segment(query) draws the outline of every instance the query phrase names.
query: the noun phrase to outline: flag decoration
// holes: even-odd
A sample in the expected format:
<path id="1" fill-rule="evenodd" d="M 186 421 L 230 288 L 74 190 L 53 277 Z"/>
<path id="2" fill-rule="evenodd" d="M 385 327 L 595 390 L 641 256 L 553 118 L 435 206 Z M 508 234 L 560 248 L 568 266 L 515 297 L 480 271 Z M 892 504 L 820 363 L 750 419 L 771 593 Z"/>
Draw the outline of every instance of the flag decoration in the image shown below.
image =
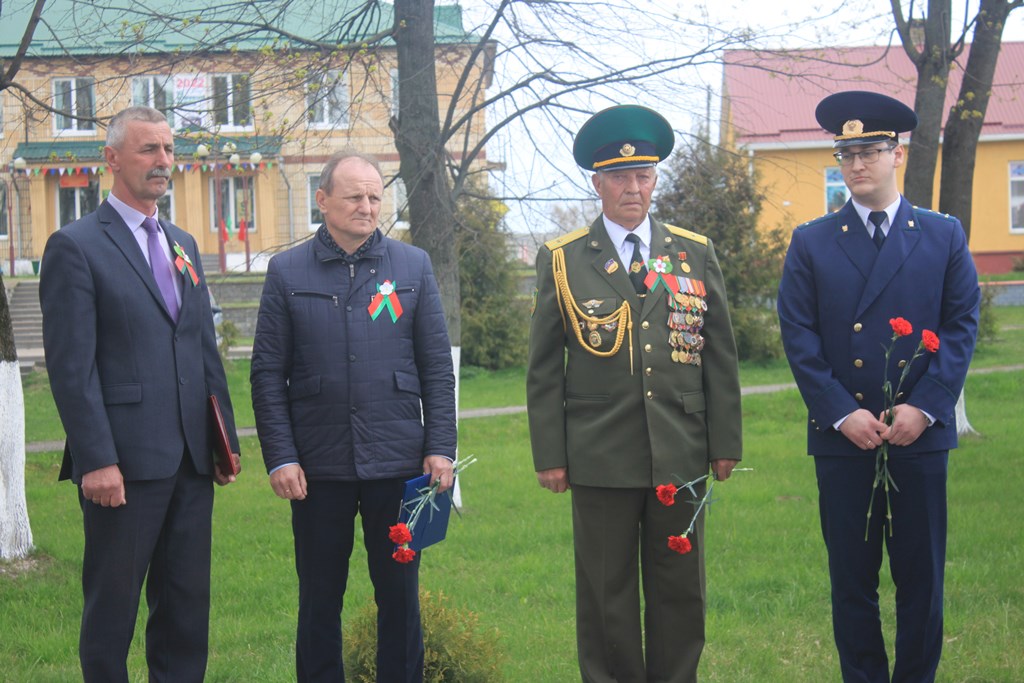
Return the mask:
<path id="1" fill-rule="evenodd" d="M 396 292 L 396 283 L 386 280 L 376 285 L 377 289 L 377 293 L 370 302 L 368 309 L 372 320 L 376 320 L 382 311 L 387 309 L 394 324 L 403 312 L 401 304 Z"/>
<path id="2" fill-rule="evenodd" d="M 648 260 L 648 272 L 645 278 L 644 283 L 650 293 L 656 290 L 659 283 L 674 294 L 678 291 L 678 284 L 675 278 L 667 277 L 673 268 L 668 256 L 666 255 L 653 258 Z"/>
<path id="3" fill-rule="evenodd" d="M 187 275 L 191 281 L 193 286 L 198 286 L 199 282 L 199 278 L 195 270 L 192 262 L 190 258 L 177 241 L 174 242 L 174 251 L 176 255 L 175 262 L 175 266 L 183 275 Z"/>

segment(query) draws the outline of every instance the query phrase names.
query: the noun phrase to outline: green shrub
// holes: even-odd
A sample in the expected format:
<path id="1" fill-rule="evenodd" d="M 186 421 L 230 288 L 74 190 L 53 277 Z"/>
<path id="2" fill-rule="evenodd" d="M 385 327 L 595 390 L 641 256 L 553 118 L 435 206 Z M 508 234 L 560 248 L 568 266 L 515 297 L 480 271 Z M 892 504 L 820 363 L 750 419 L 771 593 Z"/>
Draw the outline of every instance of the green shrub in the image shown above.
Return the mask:
<path id="1" fill-rule="evenodd" d="M 993 285 L 987 285 L 981 288 L 981 295 L 977 341 L 978 345 L 990 343 L 996 341 L 999 331 L 999 326 L 995 309 L 994 300 L 1000 287 Z"/>
<path id="2" fill-rule="evenodd" d="M 420 598 L 425 650 L 423 683 L 492 683 L 503 680 L 498 669 L 505 656 L 498 646 L 499 636 L 498 631 L 484 632 L 479 628 L 477 616 L 471 612 L 447 606 L 445 594 L 422 591 Z M 376 605 L 371 603 L 364 606 L 353 619 L 346 620 L 344 628 L 346 678 L 357 683 L 376 683 Z"/>
<path id="3" fill-rule="evenodd" d="M 765 363 L 782 357 L 783 351 L 779 326 L 775 311 L 765 308 L 737 308 L 730 311 L 740 361 L 750 361 L 756 363 Z"/>
<path id="4" fill-rule="evenodd" d="M 231 320 L 225 320 L 216 328 L 220 338 L 218 345 L 218 350 L 223 361 L 227 361 L 229 348 L 237 343 L 240 333 L 239 329 Z"/>
<path id="5" fill-rule="evenodd" d="M 526 301 L 516 298 L 507 298 L 501 301 L 492 301 L 490 306 L 480 307 L 462 306 L 462 364 L 495 370 L 525 365 L 527 356 L 530 315 Z"/>

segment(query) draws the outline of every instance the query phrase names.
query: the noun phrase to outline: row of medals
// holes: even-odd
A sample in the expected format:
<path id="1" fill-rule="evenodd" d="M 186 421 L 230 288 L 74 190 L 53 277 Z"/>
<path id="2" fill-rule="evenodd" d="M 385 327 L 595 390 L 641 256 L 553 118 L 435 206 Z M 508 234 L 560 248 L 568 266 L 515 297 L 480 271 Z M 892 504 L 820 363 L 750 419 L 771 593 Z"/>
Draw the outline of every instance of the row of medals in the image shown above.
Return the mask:
<path id="1" fill-rule="evenodd" d="M 702 297 L 688 293 L 678 292 L 667 297 L 670 313 L 668 318 L 669 336 L 669 343 L 672 348 L 671 357 L 673 361 L 698 366 L 702 364 L 700 352 L 704 347 L 705 339 L 700 333 L 704 323 L 704 313 L 707 309 L 707 301 Z"/>

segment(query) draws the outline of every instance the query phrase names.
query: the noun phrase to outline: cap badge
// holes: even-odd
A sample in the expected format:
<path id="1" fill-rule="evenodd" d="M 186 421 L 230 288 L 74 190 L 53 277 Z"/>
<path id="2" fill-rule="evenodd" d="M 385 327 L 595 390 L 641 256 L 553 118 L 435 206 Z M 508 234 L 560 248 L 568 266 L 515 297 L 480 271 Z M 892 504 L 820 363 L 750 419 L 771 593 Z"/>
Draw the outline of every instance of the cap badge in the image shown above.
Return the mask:
<path id="1" fill-rule="evenodd" d="M 619 150 L 620 155 L 624 157 L 630 157 L 634 155 L 637 149 L 632 145 L 626 142 Z"/>
<path id="2" fill-rule="evenodd" d="M 843 135 L 861 135 L 864 131 L 863 122 L 857 119 L 853 119 L 845 122 L 843 126 Z"/>

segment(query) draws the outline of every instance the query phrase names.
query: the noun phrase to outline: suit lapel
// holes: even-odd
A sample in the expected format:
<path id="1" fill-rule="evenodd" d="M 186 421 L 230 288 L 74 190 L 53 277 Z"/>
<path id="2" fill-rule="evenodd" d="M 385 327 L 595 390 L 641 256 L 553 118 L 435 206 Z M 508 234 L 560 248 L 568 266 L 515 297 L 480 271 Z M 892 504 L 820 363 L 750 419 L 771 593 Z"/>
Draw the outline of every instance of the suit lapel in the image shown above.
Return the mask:
<path id="1" fill-rule="evenodd" d="M 902 265 L 919 243 L 921 235 L 921 230 L 915 219 L 911 205 L 903 198 L 882 248 L 878 253 L 868 277 L 867 283 L 857 308 L 856 316 L 860 316 L 878 297 L 890 283 Z"/>
<path id="2" fill-rule="evenodd" d="M 878 258 L 878 251 L 868 234 L 867 229 L 849 200 L 840 210 L 837 215 L 837 222 L 839 229 L 836 235 L 837 243 L 864 278 L 868 281 Z"/>
<path id="3" fill-rule="evenodd" d="M 182 273 L 174 267 L 174 277 L 177 282 L 180 278 L 181 296 L 181 303 L 179 313 L 179 323 L 187 312 L 193 309 L 201 299 L 200 293 L 202 282 L 194 285 L 190 276 Z M 200 258 L 199 253 L 189 253 L 189 247 L 193 243 L 188 234 L 173 224 L 161 220 L 160 224 L 164 231 L 172 256 L 172 261 L 178 257 L 175 251 L 175 244 L 179 245 L 192 261 L 194 265 Z"/>
<path id="4" fill-rule="evenodd" d="M 588 247 L 593 254 L 592 266 L 602 279 L 620 295 L 624 300 L 629 302 L 635 314 L 640 312 L 640 300 L 637 296 L 626 270 L 620 262 L 619 255 L 604 226 L 603 217 L 599 216 L 593 223 L 586 238 Z M 608 273 L 614 263 L 614 270 Z"/>
<path id="5" fill-rule="evenodd" d="M 142 281 L 164 313 L 171 319 L 150 267 L 133 234 L 116 210 L 104 201 L 98 209 L 97 213 L 102 229 L 124 256 L 131 267 Z"/>

